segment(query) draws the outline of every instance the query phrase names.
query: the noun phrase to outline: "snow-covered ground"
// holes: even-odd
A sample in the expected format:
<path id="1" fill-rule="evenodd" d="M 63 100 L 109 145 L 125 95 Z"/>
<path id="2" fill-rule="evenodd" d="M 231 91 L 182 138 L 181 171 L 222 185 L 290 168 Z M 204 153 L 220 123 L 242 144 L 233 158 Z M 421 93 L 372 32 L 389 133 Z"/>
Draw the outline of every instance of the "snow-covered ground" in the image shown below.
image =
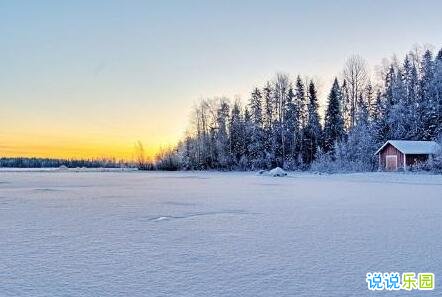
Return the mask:
<path id="1" fill-rule="evenodd" d="M 0 172 L 0 296 L 303 296 L 371 296 L 376 294 L 368 291 L 365 279 L 366 272 L 434 272 L 436 276 L 436 291 L 420 292 L 422 296 L 442 295 L 442 194 L 442 176 L 376 173 L 343 175 L 320 175 L 298 174 L 277 178 L 246 173 L 200 173 L 90 172 Z M 389 296 L 402 296 L 404 291 L 383 293 Z"/>

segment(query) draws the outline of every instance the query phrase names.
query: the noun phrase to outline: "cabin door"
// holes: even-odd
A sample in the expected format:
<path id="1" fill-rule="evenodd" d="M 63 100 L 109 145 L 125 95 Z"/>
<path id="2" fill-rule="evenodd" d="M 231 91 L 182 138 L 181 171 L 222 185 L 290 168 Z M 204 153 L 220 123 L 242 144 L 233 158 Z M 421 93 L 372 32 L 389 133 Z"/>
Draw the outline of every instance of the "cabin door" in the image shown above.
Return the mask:
<path id="1" fill-rule="evenodd" d="M 389 171 L 396 171 L 397 169 L 397 156 L 395 155 L 387 155 L 386 158 L 386 170 Z"/>

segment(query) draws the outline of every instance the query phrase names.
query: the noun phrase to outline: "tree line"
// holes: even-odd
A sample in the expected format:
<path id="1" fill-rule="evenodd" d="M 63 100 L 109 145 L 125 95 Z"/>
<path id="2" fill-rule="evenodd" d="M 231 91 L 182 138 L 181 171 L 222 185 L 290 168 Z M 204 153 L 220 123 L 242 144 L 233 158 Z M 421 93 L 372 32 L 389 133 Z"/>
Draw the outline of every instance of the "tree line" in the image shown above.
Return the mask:
<path id="1" fill-rule="evenodd" d="M 299 75 L 292 81 L 288 74 L 280 73 L 261 87 L 253 88 L 245 105 L 238 99 L 232 101 L 224 97 L 203 99 L 193 108 L 189 130 L 175 148 L 164 151 L 156 158 L 155 168 L 164 169 L 205 170 L 209 169 L 228 170 L 255 170 L 272 168 L 276 166 L 291 170 L 317 169 L 361 171 L 374 170 L 378 161 L 373 155 L 380 145 L 389 139 L 418 140 L 436 140 L 442 133 L 442 48 L 435 56 L 431 50 L 408 52 L 402 61 L 396 59 L 382 68 L 378 82 L 372 82 L 364 60 L 358 56 L 352 56 L 346 61 L 341 79 L 335 78 L 329 91 L 324 112 L 320 113 L 317 85 L 314 80 L 304 79 Z"/>
<path id="2" fill-rule="evenodd" d="M 109 159 L 101 158 L 103 159 L 64 159 L 44 158 L 10 157 L 0 157 L 0 167 L 13 168 L 57 168 L 63 166 L 70 168 L 115 168 L 134 167 L 134 163 L 121 160 Z"/>

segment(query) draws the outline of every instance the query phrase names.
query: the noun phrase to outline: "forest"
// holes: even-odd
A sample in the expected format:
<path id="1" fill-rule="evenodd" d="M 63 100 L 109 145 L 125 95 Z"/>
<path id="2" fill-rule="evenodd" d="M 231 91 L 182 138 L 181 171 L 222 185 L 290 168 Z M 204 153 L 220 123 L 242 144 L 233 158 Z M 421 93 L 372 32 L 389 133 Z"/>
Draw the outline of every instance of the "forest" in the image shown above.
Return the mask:
<path id="1" fill-rule="evenodd" d="M 121 168 L 132 167 L 134 166 L 133 162 L 126 161 L 122 160 L 108 159 L 104 158 L 96 159 L 67 159 L 45 158 L 14 157 L 0 157 L 0 167 L 9 168 L 55 168 L 64 166 L 68 168 Z"/>
<path id="2" fill-rule="evenodd" d="M 323 172 L 377 171 L 377 159 L 373 154 L 386 140 L 434 140 L 442 143 L 442 48 L 435 53 L 431 50 L 417 47 L 400 59 L 395 56 L 372 73 L 362 57 L 355 55 L 347 59 L 341 73 L 337 75 L 329 89 L 325 91 L 326 99 L 322 107 L 318 95 L 318 81 L 298 74 L 294 79 L 286 73 L 278 73 L 270 80 L 250 91 L 249 97 L 244 103 L 240 98 L 230 99 L 225 97 L 203 98 L 193 107 L 188 128 L 184 137 L 175 147 L 161 150 L 154 158 L 147 158 L 144 153 L 143 144 L 139 141 L 135 146 L 135 161 L 117 161 L 113 159 L 75 160 L 37 158 L 0 158 L 0 167 L 137 167 L 142 170 L 239 170 L 243 171 L 269 169 L 278 166 L 287 170 L 307 170 Z M 442 151 L 428 164 L 423 164 L 417 168 L 442 172 Z"/>
<path id="3" fill-rule="evenodd" d="M 203 99 L 193 107 L 190 124 L 185 136 L 174 148 L 160 152 L 152 166 L 146 166 L 141 163 L 140 167 L 173 170 L 251 170 L 268 169 L 278 166 L 287 170 L 344 171 L 372 171 L 377 169 L 377 159 L 373 154 L 387 140 L 440 140 L 442 133 L 442 49 L 435 53 L 429 49 L 416 48 L 405 55 L 403 59 L 393 58 L 378 69 L 376 77 L 370 73 L 363 58 L 355 55 L 348 58 L 341 73 L 334 80 L 328 92 L 327 99 L 321 113 L 318 96 L 317 81 L 299 75 L 293 80 L 288 74 L 278 73 L 263 85 L 252 89 L 247 102 L 221 97 Z M 430 166 L 441 168 L 441 160 L 436 158 Z"/>

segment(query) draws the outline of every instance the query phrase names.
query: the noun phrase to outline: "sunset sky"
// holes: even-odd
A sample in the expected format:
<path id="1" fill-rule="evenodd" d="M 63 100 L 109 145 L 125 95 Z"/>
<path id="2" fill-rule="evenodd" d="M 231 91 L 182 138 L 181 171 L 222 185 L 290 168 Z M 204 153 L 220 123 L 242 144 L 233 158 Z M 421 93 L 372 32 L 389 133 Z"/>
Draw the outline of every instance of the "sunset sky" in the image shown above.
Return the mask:
<path id="1" fill-rule="evenodd" d="M 246 100 L 252 87 L 261 85 L 279 71 L 287 72 L 293 77 L 298 74 L 308 75 L 318 80 L 322 105 L 334 75 L 339 74 L 347 57 L 356 53 L 365 58 L 369 65 L 380 65 L 383 58 L 390 58 L 395 52 L 400 58 L 416 44 L 440 48 L 442 39 L 442 1 L 372 1 L 90 1 L 0 1 L 0 156 L 82 157 L 101 157 L 132 158 L 134 142 L 141 140 L 150 152 L 175 143 L 183 134 L 187 126 L 190 108 L 200 97 L 227 96 L 232 98 L 237 95 Z"/>

